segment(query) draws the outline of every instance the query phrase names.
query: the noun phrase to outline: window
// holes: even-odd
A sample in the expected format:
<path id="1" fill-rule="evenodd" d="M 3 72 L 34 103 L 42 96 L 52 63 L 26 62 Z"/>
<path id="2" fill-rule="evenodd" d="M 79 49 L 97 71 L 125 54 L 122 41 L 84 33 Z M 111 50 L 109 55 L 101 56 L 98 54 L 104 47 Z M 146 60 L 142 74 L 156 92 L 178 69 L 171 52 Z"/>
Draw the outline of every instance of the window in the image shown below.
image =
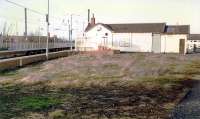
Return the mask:
<path id="1" fill-rule="evenodd" d="M 97 31 L 101 31 L 102 29 L 102 27 L 99 27 L 98 26 Z"/>
<path id="2" fill-rule="evenodd" d="M 105 33 L 105 36 L 108 36 L 108 33 Z"/>

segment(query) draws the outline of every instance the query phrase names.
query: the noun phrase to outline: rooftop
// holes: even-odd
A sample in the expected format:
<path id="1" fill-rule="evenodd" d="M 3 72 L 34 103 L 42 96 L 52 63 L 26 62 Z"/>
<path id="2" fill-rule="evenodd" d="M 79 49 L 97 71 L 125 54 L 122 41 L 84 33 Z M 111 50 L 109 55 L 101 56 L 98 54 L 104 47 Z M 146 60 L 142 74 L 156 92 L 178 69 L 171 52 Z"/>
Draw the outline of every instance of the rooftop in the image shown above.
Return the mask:
<path id="1" fill-rule="evenodd" d="M 94 25 L 89 24 L 85 30 L 86 32 L 90 30 L 96 26 L 99 25 L 101 25 L 105 27 L 115 33 L 159 33 L 176 34 L 189 34 L 190 32 L 190 26 L 188 25 L 167 25 L 164 23 L 135 23 L 119 24 L 108 24 L 98 23 Z"/>
<path id="2" fill-rule="evenodd" d="M 170 34 L 189 34 L 190 32 L 190 26 L 188 25 L 167 25 L 165 28 L 165 33 Z"/>
<path id="3" fill-rule="evenodd" d="M 191 40 L 200 40 L 200 34 L 190 34 L 188 39 Z"/>

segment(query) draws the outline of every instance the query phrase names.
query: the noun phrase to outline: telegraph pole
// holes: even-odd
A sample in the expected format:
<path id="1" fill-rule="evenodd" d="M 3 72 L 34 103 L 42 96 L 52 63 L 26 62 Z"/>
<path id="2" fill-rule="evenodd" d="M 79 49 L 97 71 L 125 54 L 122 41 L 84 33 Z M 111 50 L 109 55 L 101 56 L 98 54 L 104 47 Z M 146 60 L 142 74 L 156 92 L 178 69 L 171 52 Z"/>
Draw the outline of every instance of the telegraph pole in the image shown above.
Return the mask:
<path id="1" fill-rule="evenodd" d="M 69 35 L 69 39 L 67 40 L 71 41 L 71 36 L 70 38 L 71 33 L 70 26 L 70 22 L 68 18 L 68 30 L 69 34 L 67 35 Z"/>
<path id="2" fill-rule="evenodd" d="M 47 30 L 47 35 L 46 48 L 46 58 L 48 61 L 49 48 L 49 34 L 50 36 L 49 31 L 49 0 L 48 1 L 48 14 L 46 16 Z"/>
<path id="3" fill-rule="evenodd" d="M 25 32 L 24 33 L 26 41 L 27 39 L 27 8 L 24 8 L 25 16 Z"/>
<path id="4" fill-rule="evenodd" d="M 73 14 L 71 14 L 71 29 L 70 34 L 71 38 L 70 42 L 71 40 L 71 51 L 72 49 L 72 43 L 73 37 L 73 33 L 72 22 L 73 24 L 72 20 Z"/>

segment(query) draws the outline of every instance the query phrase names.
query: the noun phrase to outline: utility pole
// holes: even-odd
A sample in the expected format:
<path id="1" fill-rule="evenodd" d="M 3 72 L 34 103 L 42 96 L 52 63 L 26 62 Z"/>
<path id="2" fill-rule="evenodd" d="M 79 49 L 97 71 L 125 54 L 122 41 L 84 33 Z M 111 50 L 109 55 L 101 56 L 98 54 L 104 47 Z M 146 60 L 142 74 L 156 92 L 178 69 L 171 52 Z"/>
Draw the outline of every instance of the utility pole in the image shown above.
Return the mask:
<path id="1" fill-rule="evenodd" d="M 46 58 L 48 61 L 49 48 L 49 34 L 50 36 L 49 31 L 49 0 L 48 1 L 48 14 L 46 16 L 47 30 L 47 35 L 46 48 Z"/>
<path id="2" fill-rule="evenodd" d="M 71 36 L 70 38 L 71 33 L 70 24 L 69 18 L 68 21 L 68 34 L 69 32 L 68 36 L 69 34 L 69 39 L 67 40 L 71 41 Z"/>
<path id="3" fill-rule="evenodd" d="M 25 30 L 24 34 L 26 41 L 27 39 L 27 8 L 24 9 L 25 15 Z"/>
<path id="4" fill-rule="evenodd" d="M 72 19 L 73 15 L 72 13 L 71 16 L 71 29 L 70 34 L 71 38 L 70 36 L 71 40 L 70 38 L 71 46 L 70 50 L 71 49 L 72 51 L 72 46 L 73 34 L 73 29 L 72 24 L 73 22 L 72 21 L 73 17 Z"/>

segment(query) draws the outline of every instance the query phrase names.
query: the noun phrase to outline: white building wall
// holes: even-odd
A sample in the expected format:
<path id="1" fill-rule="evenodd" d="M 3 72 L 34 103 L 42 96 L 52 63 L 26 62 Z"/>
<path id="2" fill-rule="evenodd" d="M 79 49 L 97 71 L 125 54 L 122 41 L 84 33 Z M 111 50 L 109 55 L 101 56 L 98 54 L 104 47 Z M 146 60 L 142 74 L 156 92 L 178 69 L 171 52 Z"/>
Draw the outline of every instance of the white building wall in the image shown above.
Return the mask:
<path id="1" fill-rule="evenodd" d="M 101 46 L 106 46 L 111 47 L 112 45 L 112 35 L 111 31 L 106 28 L 105 27 L 101 25 L 97 25 L 97 26 L 93 28 L 85 34 L 86 36 L 84 43 L 85 47 L 86 47 L 90 48 L 94 50 L 98 50 L 98 47 Z M 107 33 L 107 37 L 106 35 Z"/>
<path id="2" fill-rule="evenodd" d="M 152 33 L 133 33 L 132 36 L 132 47 L 137 47 L 137 50 L 135 51 L 142 52 L 151 52 L 152 50 Z"/>
<path id="3" fill-rule="evenodd" d="M 97 50 L 98 50 L 98 47 L 101 46 L 105 46 L 112 49 L 128 52 L 152 52 L 152 33 L 113 33 L 102 25 L 98 25 L 92 29 L 85 34 L 86 37 L 84 39 L 81 45 L 82 46 L 86 48 L 84 49 Z M 108 35 L 106 36 L 105 34 L 107 33 Z"/>
<path id="4" fill-rule="evenodd" d="M 126 48 L 131 46 L 131 33 L 113 33 L 112 37 L 113 35 L 113 48 L 121 50 L 119 49 L 122 47 Z"/>
<path id="5" fill-rule="evenodd" d="M 152 50 L 152 33 L 114 33 L 113 35 L 114 47 L 115 49 L 119 49 L 120 51 L 135 52 L 151 52 Z"/>
<path id="6" fill-rule="evenodd" d="M 151 33 L 113 33 L 108 29 L 102 25 L 100 24 L 85 33 L 85 38 L 81 41 L 81 45 L 77 46 L 78 47 L 84 47 L 84 49 L 94 50 L 98 50 L 99 46 L 104 46 L 108 48 L 114 49 L 126 52 L 152 52 L 153 34 Z M 179 53 L 180 38 L 181 39 L 185 39 L 185 53 L 187 49 L 187 35 L 173 34 L 161 34 L 161 53 Z"/>
<path id="7" fill-rule="evenodd" d="M 186 53 L 187 39 L 187 35 L 182 35 L 174 34 L 176 35 L 168 34 L 165 34 L 161 35 L 161 52 L 164 53 L 179 53 L 180 41 L 180 39 L 185 39 L 186 43 L 185 41 L 185 51 Z"/>

